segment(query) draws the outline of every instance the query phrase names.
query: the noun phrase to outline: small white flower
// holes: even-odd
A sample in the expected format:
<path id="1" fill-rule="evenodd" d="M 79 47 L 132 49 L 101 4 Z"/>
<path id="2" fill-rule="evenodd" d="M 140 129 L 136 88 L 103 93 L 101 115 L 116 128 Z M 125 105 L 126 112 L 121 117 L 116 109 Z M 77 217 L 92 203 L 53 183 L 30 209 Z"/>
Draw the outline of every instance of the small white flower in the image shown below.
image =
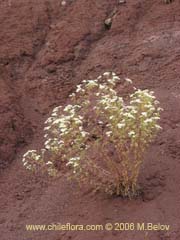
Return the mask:
<path id="1" fill-rule="evenodd" d="M 147 119 L 143 122 L 146 123 L 152 123 L 152 119 Z"/>
<path id="2" fill-rule="evenodd" d="M 149 109 L 153 106 L 150 104 L 145 104 L 144 106 L 145 108 L 149 108 Z"/>
<path id="3" fill-rule="evenodd" d="M 82 118 L 84 117 L 79 115 L 78 117 L 80 120 L 84 119 Z"/>
<path id="4" fill-rule="evenodd" d="M 57 116 L 57 112 L 53 112 L 51 116 L 56 117 Z"/>
<path id="5" fill-rule="evenodd" d="M 31 170 L 33 168 L 29 165 L 25 167 L 27 168 L 25 169 L 27 169 Z"/>
<path id="6" fill-rule="evenodd" d="M 30 151 L 26 152 L 23 156 L 24 159 L 28 154 L 29 156 L 29 152 Z"/>
<path id="7" fill-rule="evenodd" d="M 109 76 L 110 74 L 110 72 L 107 72 L 103 73 L 103 76 Z"/>
<path id="8" fill-rule="evenodd" d="M 98 81 L 96 80 L 98 79 L 93 79 L 95 80 L 88 80 L 88 83 L 96 83 L 96 85 Z"/>
<path id="9" fill-rule="evenodd" d="M 81 132 L 82 137 L 86 137 L 89 133 L 84 131 Z"/>
<path id="10" fill-rule="evenodd" d="M 107 100 L 108 99 L 103 99 L 99 101 L 101 104 L 106 104 Z"/>
<path id="11" fill-rule="evenodd" d="M 88 100 L 86 100 L 82 103 L 85 105 L 91 104 L 90 103 L 90 101 Z"/>
<path id="12" fill-rule="evenodd" d="M 40 155 L 37 155 L 37 157 L 36 155 L 34 159 L 37 161 L 40 159 Z"/>
<path id="13" fill-rule="evenodd" d="M 84 91 L 84 89 L 82 89 L 82 85 L 80 84 L 78 85 L 77 86 L 76 91 L 77 93 L 81 91 Z"/>
<path id="14" fill-rule="evenodd" d="M 159 104 L 159 102 L 160 101 L 156 100 L 154 102 L 155 105 Z"/>
<path id="15" fill-rule="evenodd" d="M 62 106 L 57 106 L 59 107 L 55 107 L 53 110 L 53 112 L 56 112 L 60 110 L 61 108 L 62 110 Z"/>
<path id="16" fill-rule="evenodd" d="M 73 105 L 69 105 L 71 104 L 67 105 L 64 109 L 65 112 L 70 110 L 73 109 Z"/>
<path id="17" fill-rule="evenodd" d="M 50 161 L 49 161 L 45 164 L 47 165 L 51 165 L 54 164 Z"/>
<path id="18" fill-rule="evenodd" d="M 44 128 L 45 131 L 50 130 L 51 126 L 48 126 Z"/>
<path id="19" fill-rule="evenodd" d="M 46 149 L 41 149 L 42 156 L 44 156 L 44 155 L 46 151 Z"/>
<path id="20" fill-rule="evenodd" d="M 140 99 L 136 99 L 134 100 L 130 101 L 133 103 L 142 103 Z"/>
<path id="21" fill-rule="evenodd" d="M 45 121 L 45 124 L 51 123 L 53 120 L 53 119 L 54 118 L 50 117 Z M 54 113 L 55 115 L 55 112 L 53 112 L 52 115 L 53 116 Z"/>
<path id="22" fill-rule="evenodd" d="M 124 117 L 125 116 L 129 118 L 134 118 L 132 119 L 136 118 L 130 113 L 124 113 Z"/>
<path id="23" fill-rule="evenodd" d="M 147 112 L 143 112 L 140 114 L 146 117 L 147 116 Z"/>
<path id="24" fill-rule="evenodd" d="M 136 109 L 132 109 L 131 112 L 131 113 L 136 114 L 137 112 L 137 110 Z"/>
<path id="25" fill-rule="evenodd" d="M 163 129 L 162 128 L 161 126 L 157 125 L 155 125 L 155 128 L 159 130 Z"/>
<path id="26" fill-rule="evenodd" d="M 62 128 L 66 128 L 68 126 L 63 122 L 59 124 L 59 127 Z"/>
<path id="27" fill-rule="evenodd" d="M 116 102 L 118 99 L 118 97 L 117 96 L 113 97 L 110 101 L 112 103 Z"/>
<path id="28" fill-rule="evenodd" d="M 131 137 L 135 135 L 135 132 L 134 131 L 130 131 L 128 134 L 129 137 Z"/>
<path id="29" fill-rule="evenodd" d="M 67 130 L 67 128 L 62 128 L 60 129 L 62 133 L 65 133 Z"/>
<path id="30" fill-rule="evenodd" d="M 49 145 L 49 144 L 51 140 L 52 139 L 48 139 L 44 144 L 45 146 Z"/>
<path id="31" fill-rule="evenodd" d="M 82 121 L 78 118 L 74 118 L 75 123 L 78 124 L 82 124 Z"/>
<path id="32" fill-rule="evenodd" d="M 101 84 L 99 85 L 99 89 L 103 90 L 104 89 L 107 87 Z"/>
<path id="33" fill-rule="evenodd" d="M 91 80 L 92 81 L 89 81 L 86 85 L 87 88 L 91 88 L 99 86 L 98 85 L 95 81 Z"/>
<path id="34" fill-rule="evenodd" d="M 117 127 L 120 129 L 126 126 L 125 125 L 124 123 L 120 123 L 116 125 L 118 126 Z"/>
<path id="35" fill-rule="evenodd" d="M 157 116 L 156 116 L 152 118 L 154 119 L 152 120 L 159 120 L 161 118 Z"/>
<path id="36" fill-rule="evenodd" d="M 131 84 L 132 84 L 132 80 L 128 78 L 125 78 L 126 82 L 130 83 Z"/>
<path id="37" fill-rule="evenodd" d="M 156 109 L 159 111 L 163 111 L 163 108 L 159 107 Z"/>
<path id="38" fill-rule="evenodd" d="M 66 5 L 66 1 L 64 0 L 61 2 L 62 7 L 63 6 L 65 6 Z"/>
<path id="39" fill-rule="evenodd" d="M 60 133 L 60 137 L 61 136 L 67 135 L 68 132 L 66 131 L 64 131 Z"/>
<path id="40" fill-rule="evenodd" d="M 76 93 L 73 93 L 68 96 L 71 98 L 77 96 L 74 94 Z"/>
<path id="41" fill-rule="evenodd" d="M 115 81 L 119 81 L 121 79 L 117 76 L 114 76 L 113 79 Z"/>
<path id="42" fill-rule="evenodd" d="M 71 158 L 70 158 L 67 164 L 66 165 L 66 166 L 71 165 L 73 165 L 75 167 L 79 165 L 79 163 L 78 163 L 80 159 L 80 157 L 73 157 Z"/>
<path id="43" fill-rule="evenodd" d="M 52 124 L 57 124 L 61 123 L 61 119 L 58 119 L 54 120 Z"/>
<path id="44" fill-rule="evenodd" d="M 110 88 L 109 91 L 111 93 L 114 95 L 116 95 L 116 91 Z"/>
<path id="45" fill-rule="evenodd" d="M 108 131 L 107 133 L 106 131 L 106 134 L 109 138 L 112 134 L 112 131 Z"/>
<path id="46" fill-rule="evenodd" d="M 109 79 L 106 81 L 113 85 L 115 85 L 115 81 L 113 79 Z"/>
<path id="47" fill-rule="evenodd" d="M 82 126 L 80 126 L 79 129 L 81 132 L 83 130 Z"/>
<path id="48" fill-rule="evenodd" d="M 36 153 L 36 150 L 30 150 L 26 152 L 23 156 L 23 158 L 24 158 L 30 154 L 32 154 Z"/>
<path id="49" fill-rule="evenodd" d="M 149 109 L 149 110 L 153 112 L 155 109 L 152 105 Z"/>

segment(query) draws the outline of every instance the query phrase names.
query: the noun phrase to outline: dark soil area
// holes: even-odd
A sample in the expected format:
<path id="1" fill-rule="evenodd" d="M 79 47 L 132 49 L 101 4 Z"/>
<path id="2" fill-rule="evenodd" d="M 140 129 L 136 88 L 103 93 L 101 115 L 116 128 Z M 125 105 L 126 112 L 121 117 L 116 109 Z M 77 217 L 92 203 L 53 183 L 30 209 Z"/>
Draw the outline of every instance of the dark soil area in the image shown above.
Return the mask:
<path id="1" fill-rule="evenodd" d="M 66 5 L 62 6 L 60 0 L 0 0 L 0 240 L 7 240 L 101 240 L 180 240 L 180 73 L 180 0 L 175 0 L 170 4 L 165 4 L 163 0 L 128 0 L 123 4 L 118 4 L 118 0 L 68 0 Z M 40 176 L 33 176 L 22 167 L 22 156 L 27 150 L 41 146 L 43 139 L 43 124 L 53 107 L 66 103 L 67 97 L 81 80 L 94 78 L 106 71 L 114 71 L 121 77 L 127 77 L 133 80 L 135 85 L 143 89 L 147 88 L 154 91 L 164 110 L 161 115 L 161 125 L 163 129 L 151 146 L 146 156 L 139 180 L 143 193 L 136 199 L 131 200 L 112 197 L 98 193 L 94 194 L 84 189 L 79 189 L 76 184 L 67 182 L 64 176 L 51 183 Z M 26 231 L 25 224 L 49 224 L 58 222 L 76 224 L 100 224 L 122 222 L 165 224 L 170 224 L 170 231 L 149 231 L 147 235 L 144 231 L 51 231 Z M 104 21 L 115 12 L 110 29 L 105 28 Z"/>

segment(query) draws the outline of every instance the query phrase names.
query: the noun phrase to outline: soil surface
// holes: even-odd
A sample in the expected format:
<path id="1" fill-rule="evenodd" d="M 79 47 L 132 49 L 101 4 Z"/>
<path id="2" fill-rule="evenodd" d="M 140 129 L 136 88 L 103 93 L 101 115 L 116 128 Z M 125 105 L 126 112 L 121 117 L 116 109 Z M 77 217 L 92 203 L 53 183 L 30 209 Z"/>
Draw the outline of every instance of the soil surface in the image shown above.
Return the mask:
<path id="1" fill-rule="evenodd" d="M 170 4 L 165 4 L 163 0 L 128 0 L 123 4 L 118 4 L 118 0 L 66 0 L 66 5 L 62 5 L 60 0 L 0 0 L 0 167 L 0 240 L 7 240 L 118 240 L 180 240 L 180 234 L 180 69 L 180 0 L 175 0 Z M 43 144 L 43 123 L 54 107 L 65 103 L 69 94 L 73 91 L 76 85 L 84 79 L 93 79 L 109 69 L 115 72 L 121 77 L 127 77 L 133 80 L 136 86 L 143 89 L 147 88 L 154 91 L 164 110 L 162 114 L 160 123 L 163 128 L 147 153 L 139 181 L 144 193 L 136 199 L 130 200 L 90 192 L 85 189 L 79 189 L 76 184 L 67 182 L 64 176 L 55 181 L 51 182 L 39 176 L 33 176 L 24 169 L 21 162 L 22 156 L 28 149 L 32 149 Z M 25 224 L 43 224 L 60 223 L 64 224 L 68 222 L 72 224 L 98 224 L 128 222 L 137 223 L 170 224 L 170 231 L 33 231 L 26 231 Z M 111 29 L 104 27 L 104 20 L 113 15 Z"/>

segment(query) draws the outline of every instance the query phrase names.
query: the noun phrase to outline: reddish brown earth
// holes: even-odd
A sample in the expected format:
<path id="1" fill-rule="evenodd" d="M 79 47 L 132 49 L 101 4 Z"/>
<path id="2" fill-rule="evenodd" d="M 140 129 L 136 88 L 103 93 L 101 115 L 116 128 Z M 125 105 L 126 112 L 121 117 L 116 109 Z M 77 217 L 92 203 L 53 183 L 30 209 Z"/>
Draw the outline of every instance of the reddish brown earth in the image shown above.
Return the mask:
<path id="1" fill-rule="evenodd" d="M 170 4 L 164 4 L 163 0 L 127 0 L 126 4 L 118 5 L 116 0 L 69 0 L 67 5 L 63 7 L 60 0 L 0 0 L 0 166 L 0 240 L 92 240 L 180 240 L 180 74 L 180 0 L 175 0 Z M 113 70 L 121 76 L 131 78 L 138 87 L 153 89 L 164 110 L 161 117 L 161 125 L 163 129 L 149 150 L 139 180 L 143 189 L 143 195 L 133 200 L 109 197 L 98 193 L 94 194 L 69 183 L 63 178 L 53 182 L 49 182 L 37 176 L 33 176 L 24 170 L 21 162 L 22 154 L 27 150 L 41 145 L 43 141 L 42 134 L 43 123 L 54 106 L 65 103 L 68 95 L 81 80 L 95 77 L 108 70 Z M 170 224 L 170 231 L 149 231 L 147 237 L 143 231 L 113 231 L 79 232 L 43 231 L 29 232 L 25 230 L 25 224 L 49 224 L 58 222 L 76 224 L 104 224 L 108 222 L 144 222 Z M 105 30 L 103 22 L 117 6 L 117 11 L 110 30 Z"/>

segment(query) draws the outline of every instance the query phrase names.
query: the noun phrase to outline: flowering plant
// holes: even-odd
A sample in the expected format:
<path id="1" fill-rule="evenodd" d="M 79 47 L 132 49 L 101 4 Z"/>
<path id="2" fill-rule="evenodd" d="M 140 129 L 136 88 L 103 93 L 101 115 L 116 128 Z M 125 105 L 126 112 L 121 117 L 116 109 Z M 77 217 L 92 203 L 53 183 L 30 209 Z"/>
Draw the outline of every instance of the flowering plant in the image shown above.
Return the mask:
<path id="1" fill-rule="evenodd" d="M 123 90 L 132 85 L 132 81 L 126 78 L 124 82 L 114 73 L 110 72 L 106 72 L 101 76 L 94 80 L 83 80 L 81 84 L 77 85 L 76 91 L 69 96 L 70 103 L 64 107 L 60 106 L 55 108 L 50 116 L 45 123 L 46 125 L 44 129 L 46 133 L 44 147 L 39 155 L 35 150 L 28 151 L 24 156 L 23 160 L 25 167 L 30 170 L 36 170 L 40 168 L 52 175 L 57 175 L 64 163 L 69 170 L 69 178 L 74 178 L 81 184 L 88 184 L 95 190 L 102 190 L 108 193 L 131 197 L 137 193 L 137 184 L 140 168 L 143 162 L 143 155 L 149 144 L 161 128 L 158 123 L 161 109 L 152 91 L 133 88 L 134 92 L 119 95 L 118 86 Z"/>

